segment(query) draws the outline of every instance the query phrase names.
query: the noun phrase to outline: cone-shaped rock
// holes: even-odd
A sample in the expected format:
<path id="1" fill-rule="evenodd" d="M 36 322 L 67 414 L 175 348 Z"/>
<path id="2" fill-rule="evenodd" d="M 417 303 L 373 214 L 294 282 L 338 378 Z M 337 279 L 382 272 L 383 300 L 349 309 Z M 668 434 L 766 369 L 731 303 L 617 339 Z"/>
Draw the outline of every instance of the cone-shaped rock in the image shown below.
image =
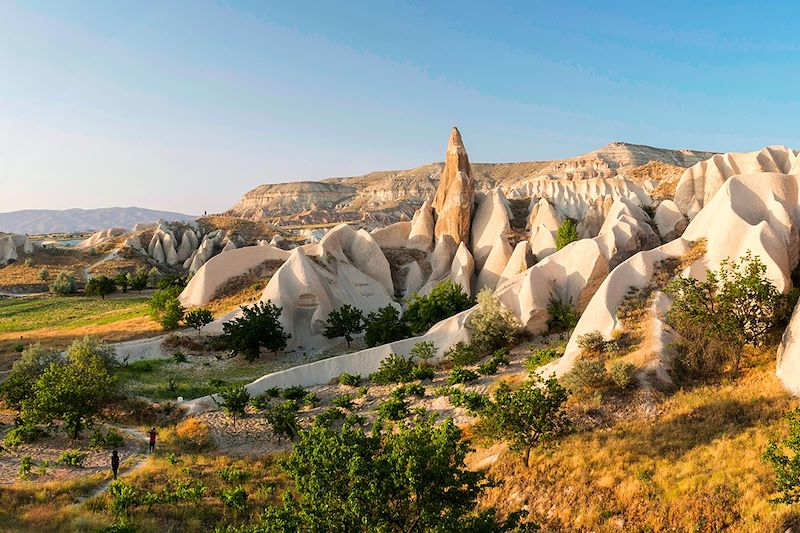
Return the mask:
<path id="1" fill-rule="evenodd" d="M 445 164 L 434 199 L 433 208 L 436 215 L 436 221 L 434 235 L 437 240 L 443 237 L 451 237 L 456 245 L 462 242 L 468 242 L 474 199 L 474 183 L 467 154 L 458 129 L 454 127 L 451 132 L 446 154 Z"/>

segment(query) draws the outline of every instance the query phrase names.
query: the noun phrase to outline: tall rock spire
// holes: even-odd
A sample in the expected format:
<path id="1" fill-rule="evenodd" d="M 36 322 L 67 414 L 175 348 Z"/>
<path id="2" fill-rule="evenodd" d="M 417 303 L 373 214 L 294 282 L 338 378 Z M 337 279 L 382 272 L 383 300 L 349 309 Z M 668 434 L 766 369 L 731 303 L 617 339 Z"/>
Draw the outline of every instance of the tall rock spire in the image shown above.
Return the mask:
<path id="1" fill-rule="evenodd" d="M 434 233 L 437 240 L 442 237 L 451 237 L 455 245 L 469 242 L 470 226 L 474 201 L 474 183 L 468 156 L 459 131 L 455 126 L 451 132 L 446 154 L 445 163 L 437 190 L 434 197 L 433 208 L 436 215 L 436 221 Z"/>

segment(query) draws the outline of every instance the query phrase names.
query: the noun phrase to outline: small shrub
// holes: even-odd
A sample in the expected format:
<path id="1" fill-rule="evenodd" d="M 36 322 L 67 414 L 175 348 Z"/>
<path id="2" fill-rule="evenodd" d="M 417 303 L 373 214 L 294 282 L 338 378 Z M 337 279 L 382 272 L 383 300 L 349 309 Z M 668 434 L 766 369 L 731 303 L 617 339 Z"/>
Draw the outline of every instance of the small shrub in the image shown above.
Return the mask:
<path id="1" fill-rule="evenodd" d="M 399 398 L 394 396 L 391 396 L 378 407 L 377 412 L 380 418 L 395 421 L 401 420 L 409 416 L 410 412 L 409 411 L 407 402 L 403 398 Z"/>
<path id="2" fill-rule="evenodd" d="M 416 358 L 422 361 L 426 365 L 437 354 L 437 349 L 434 343 L 430 341 L 423 341 L 414 345 L 410 351 L 410 358 Z"/>
<path id="3" fill-rule="evenodd" d="M 23 479 L 27 479 L 30 475 L 32 470 L 33 462 L 31 455 L 27 455 L 22 457 L 18 471 L 19 478 Z"/>
<path id="4" fill-rule="evenodd" d="M 365 319 L 364 339 L 368 347 L 372 347 L 407 338 L 411 336 L 411 331 L 407 323 L 404 321 L 396 307 L 392 305 L 388 305 L 367 315 Z"/>
<path id="5" fill-rule="evenodd" d="M 378 371 L 370 374 L 370 380 L 378 384 L 383 385 L 394 383 L 408 382 L 414 379 L 412 374 L 414 366 L 413 362 L 408 360 L 397 354 L 391 354 L 390 356 L 382 360 Z"/>
<path id="6" fill-rule="evenodd" d="M 219 478 L 227 483 L 234 484 L 240 484 L 249 479 L 251 474 L 248 470 L 236 467 L 235 465 L 229 465 L 224 467 L 217 472 Z"/>
<path id="7" fill-rule="evenodd" d="M 337 407 L 350 410 L 352 407 L 352 401 L 353 399 L 351 395 L 347 394 L 343 394 L 335 397 L 332 400 L 332 404 Z"/>
<path id="8" fill-rule="evenodd" d="M 192 452 L 197 452 L 209 449 L 213 445 L 208 426 L 204 421 L 194 417 L 189 417 L 182 421 L 176 426 L 174 434 L 174 443 L 176 448 L 183 451 Z"/>
<path id="9" fill-rule="evenodd" d="M 487 406 L 488 400 L 485 396 L 475 391 L 464 391 L 460 388 L 452 387 L 449 391 L 448 397 L 451 404 L 456 407 L 463 407 L 472 412 L 479 412 Z"/>
<path id="10" fill-rule="evenodd" d="M 415 365 L 412 369 L 411 373 L 411 377 L 416 380 L 432 380 L 435 376 L 435 370 L 433 367 L 425 365 Z"/>
<path id="11" fill-rule="evenodd" d="M 45 266 L 38 271 L 38 278 L 42 281 L 47 281 L 50 279 L 50 275 L 49 271 Z"/>
<path id="12" fill-rule="evenodd" d="M 583 355 L 594 357 L 600 357 L 606 350 L 607 344 L 602 334 L 599 331 L 595 330 L 588 333 L 578 336 L 577 341 L 578 346 L 582 351 Z"/>
<path id="13" fill-rule="evenodd" d="M 122 435 L 111 427 L 105 434 L 98 430 L 94 431 L 90 439 L 89 446 L 95 448 L 106 448 L 110 449 L 122 447 L 124 444 L 124 439 Z"/>
<path id="14" fill-rule="evenodd" d="M 281 389 L 278 387 L 271 387 L 267 389 L 266 389 L 264 393 L 264 396 L 271 398 L 276 398 L 280 396 L 281 394 Z"/>
<path id="15" fill-rule="evenodd" d="M 540 367 L 560 357 L 562 354 L 552 347 L 549 347 L 538 350 L 530 355 L 525 361 L 524 363 L 529 372 L 534 372 Z"/>
<path id="16" fill-rule="evenodd" d="M 239 514 L 245 511 L 247 504 L 248 495 L 244 487 L 240 485 L 236 487 L 222 490 L 220 497 L 226 508 L 227 509 L 235 514 Z"/>
<path id="17" fill-rule="evenodd" d="M 184 319 L 185 324 L 193 329 L 197 330 L 199 336 L 203 327 L 213 322 L 213 315 L 210 310 L 203 308 L 197 308 L 189 311 L 185 314 Z"/>
<path id="18" fill-rule="evenodd" d="M 344 338 L 349 349 L 354 336 L 364 331 L 365 323 L 364 325 L 365 317 L 361 310 L 346 304 L 338 309 L 331 311 L 327 319 L 324 335 L 330 339 L 340 337 Z"/>
<path id="19" fill-rule="evenodd" d="M 85 460 L 88 455 L 77 450 L 67 450 L 60 455 L 57 460 L 59 463 L 71 466 L 78 467 L 82 467 Z"/>
<path id="20" fill-rule="evenodd" d="M 176 351 L 173 355 L 173 362 L 176 363 L 184 363 L 188 361 L 187 355 L 180 351 Z"/>
<path id="21" fill-rule="evenodd" d="M 622 361 L 612 364 L 609 370 L 609 376 L 612 382 L 618 387 L 623 390 L 629 388 L 633 383 L 636 367 L 630 363 Z"/>
<path id="22" fill-rule="evenodd" d="M 570 301 L 563 301 L 551 295 L 547 308 L 549 316 L 547 322 L 548 328 L 550 332 L 571 331 L 576 325 L 580 317 Z"/>
<path id="23" fill-rule="evenodd" d="M 36 439 L 45 433 L 32 424 L 21 424 L 8 431 L 3 441 L 3 447 L 7 449 L 13 449 L 24 443 L 32 442 Z"/>
<path id="24" fill-rule="evenodd" d="M 60 272 L 49 286 L 49 290 L 51 293 L 64 295 L 69 294 L 74 294 L 76 291 L 76 281 L 74 276 L 65 272 Z"/>
<path id="25" fill-rule="evenodd" d="M 391 396 L 402 398 L 412 395 L 419 397 L 424 397 L 425 393 L 425 387 L 420 384 L 407 384 L 396 387 L 391 393 Z"/>
<path id="26" fill-rule="evenodd" d="M 478 371 L 481 375 L 492 375 L 497 373 L 500 365 L 509 365 L 510 361 L 506 357 L 509 353 L 507 348 L 502 348 L 496 351 L 495 351 L 489 361 L 479 366 Z"/>
<path id="27" fill-rule="evenodd" d="M 232 417 L 234 429 L 235 428 L 237 419 L 245 416 L 245 409 L 251 399 L 250 394 L 244 386 L 240 386 L 232 385 L 219 392 L 219 396 L 223 401 L 222 406 L 226 413 Z"/>
<path id="28" fill-rule="evenodd" d="M 273 431 L 278 437 L 286 436 L 291 440 L 295 439 L 299 430 L 299 426 L 297 418 L 297 412 L 298 406 L 295 400 L 286 400 L 267 410 L 265 416 Z"/>
<path id="29" fill-rule="evenodd" d="M 367 386 L 360 386 L 357 390 L 356 397 L 363 397 L 367 394 L 368 388 Z"/>
<path id="30" fill-rule="evenodd" d="M 331 407 L 318 415 L 315 419 L 315 424 L 320 425 L 326 427 L 330 427 L 335 420 L 344 419 L 345 415 L 343 411 L 336 407 Z"/>
<path id="31" fill-rule="evenodd" d="M 302 398 L 303 405 L 313 407 L 319 404 L 319 400 L 316 394 L 312 391 L 308 391 Z"/>
<path id="32" fill-rule="evenodd" d="M 463 291 L 462 285 L 446 279 L 434 287 L 427 295 L 421 296 L 415 293 L 408 299 L 403 320 L 409 325 L 412 335 L 422 335 L 438 322 L 472 307 L 476 302 Z"/>
<path id="33" fill-rule="evenodd" d="M 492 289 L 484 288 L 477 296 L 478 306 L 470 318 L 468 325 L 472 335 L 472 344 L 481 355 L 511 345 L 518 336 L 521 326 L 520 322 L 516 317 L 494 294 Z"/>
<path id="34" fill-rule="evenodd" d="M 460 367 L 455 367 L 451 372 L 447 380 L 447 384 L 451 385 L 458 384 L 468 383 L 474 381 L 478 379 L 478 374 L 468 369 Z"/>
<path id="35" fill-rule="evenodd" d="M 564 387 L 572 393 L 579 395 L 584 395 L 590 393 L 603 387 L 607 384 L 607 377 L 604 364 L 600 360 L 594 359 L 584 359 L 576 362 L 572 370 L 564 376 L 561 381 Z"/>
<path id="36" fill-rule="evenodd" d="M 297 385 L 296 386 L 292 386 L 285 389 L 281 392 L 281 395 L 284 399 L 289 400 L 299 401 L 306 395 L 306 391 L 304 387 Z"/>
<path id="37" fill-rule="evenodd" d="M 471 345 L 459 342 L 445 352 L 444 357 L 451 362 L 455 366 L 466 366 L 476 363 L 480 358 L 475 348 Z"/>
<path id="38" fill-rule="evenodd" d="M 272 398 L 265 393 L 261 395 L 251 398 L 250 404 L 255 410 L 262 411 L 270 407 Z"/>
<path id="39" fill-rule="evenodd" d="M 360 384 L 362 377 L 358 374 L 342 373 L 339 377 L 339 383 L 345 386 L 356 387 Z"/>
<path id="40" fill-rule="evenodd" d="M 570 218 L 566 218 L 557 231 L 556 240 L 556 251 L 560 250 L 569 244 L 579 239 L 578 238 L 577 227 L 574 220 Z"/>

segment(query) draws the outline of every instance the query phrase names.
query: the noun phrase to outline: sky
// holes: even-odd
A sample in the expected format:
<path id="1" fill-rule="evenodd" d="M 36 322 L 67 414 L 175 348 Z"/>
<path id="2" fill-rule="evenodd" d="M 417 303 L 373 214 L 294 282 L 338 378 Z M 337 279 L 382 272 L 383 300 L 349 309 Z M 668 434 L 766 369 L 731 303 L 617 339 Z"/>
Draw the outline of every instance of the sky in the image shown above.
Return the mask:
<path id="1" fill-rule="evenodd" d="M 451 126 L 459 126 L 472 162 L 501 162 L 552 159 L 575 156 L 616 140 L 662 147 L 745 152 L 775 143 L 800 148 L 800 39 L 795 5 L 740 2 L 477 2 L 302 2 L 204 2 L 0 1 L 0 211 L 37 208 L 136 206 L 195 214 L 224 211 L 257 184 L 363 174 L 373 170 L 410 168 L 442 159 Z"/>

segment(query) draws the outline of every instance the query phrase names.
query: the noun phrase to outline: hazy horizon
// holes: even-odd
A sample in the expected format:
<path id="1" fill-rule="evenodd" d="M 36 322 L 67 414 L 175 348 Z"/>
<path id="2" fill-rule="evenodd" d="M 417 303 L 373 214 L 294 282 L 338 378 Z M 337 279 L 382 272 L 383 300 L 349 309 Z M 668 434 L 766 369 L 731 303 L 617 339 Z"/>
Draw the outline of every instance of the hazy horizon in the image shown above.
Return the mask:
<path id="1" fill-rule="evenodd" d="M 266 5 L 259 2 L 173 2 L 157 5 L 31 2 L 0 5 L 0 69 L 6 75 L 0 90 L 0 210 L 98 208 L 125 205 L 193 214 L 222 211 L 257 184 L 363 174 L 374 170 L 405 169 L 442 159 L 450 126 L 458 125 L 474 162 L 530 161 L 575 156 L 616 140 L 679 150 L 747 151 L 774 144 L 798 146 L 795 54 L 800 47 L 791 16 L 734 3 L 703 5 L 680 3 L 662 6 L 522 3 L 489 8 L 470 2 L 381 6 L 371 3 Z"/>

